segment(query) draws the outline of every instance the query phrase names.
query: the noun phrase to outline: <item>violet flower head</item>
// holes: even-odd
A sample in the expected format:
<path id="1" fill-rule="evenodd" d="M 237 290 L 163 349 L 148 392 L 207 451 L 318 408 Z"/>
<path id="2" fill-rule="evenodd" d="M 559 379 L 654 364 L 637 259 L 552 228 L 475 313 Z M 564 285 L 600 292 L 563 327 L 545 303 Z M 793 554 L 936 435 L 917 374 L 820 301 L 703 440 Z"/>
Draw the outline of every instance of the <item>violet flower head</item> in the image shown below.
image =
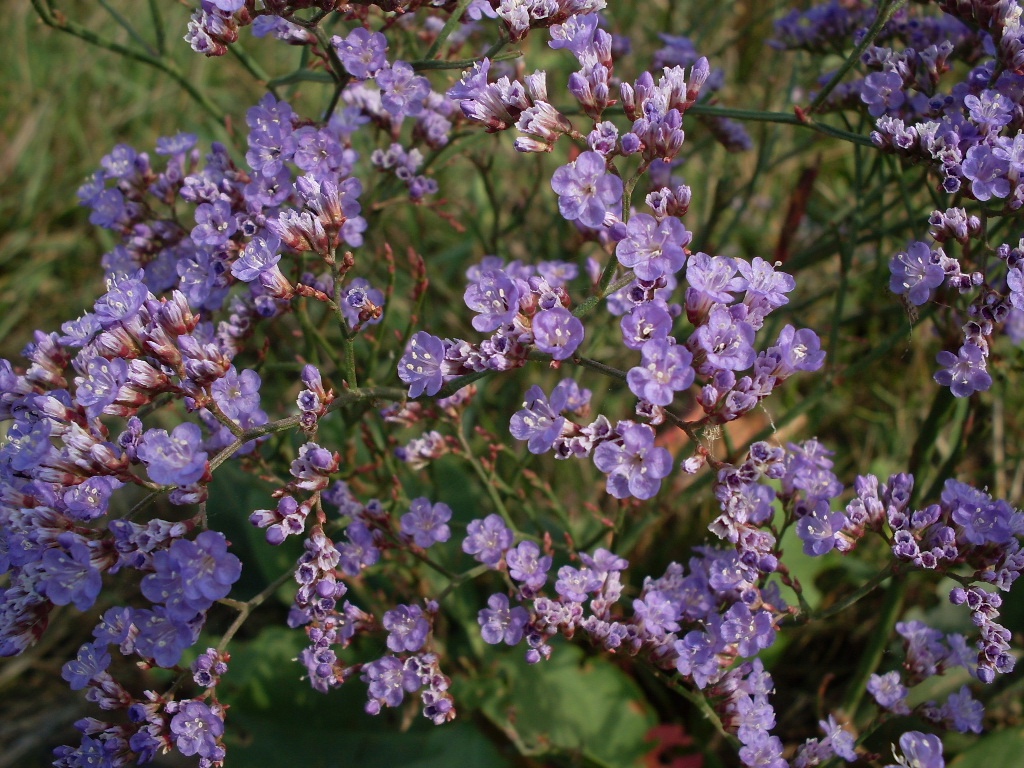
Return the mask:
<path id="1" fill-rule="evenodd" d="M 138 457 L 146 465 L 149 476 L 153 481 L 162 485 L 172 485 L 185 486 L 198 482 L 206 472 L 207 454 L 199 450 L 202 440 L 201 429 L 195 424 L 189 422 L 178 425 L 169 435 L 165 430 L 155 429 L 145 432 L 137 448 Z"/>
<path id="2" fill-rule="evenodd" d="M 354 78 L 361 79 L 373 78 L 387 63 L 386 52 L 388 45 L 386 36 L 379 32 L 371 32 L 367 28 L 358 27 L 343 39 L 335 35 L 331 41 L 344 67 Z"/>
<path id="3" fill-rule="evenodd" d="M 617 219 L 621 213 L 621 203 L 623 191 L 623 184 L 620 178 L 608 173 L 604 157 L 598 152 L 588 151 L 580 154 L 576 160 L 555 170 L 551 182 L 552 189 L 557 193 L 560 213 L 567 221 L 577 221 L 586 226 L 594 228 L 602 227 L 608 214 Z"/>
<path id="4" fill-rule="evenodd" d="M 488 608 L 480 610 L 478 614 L 478 622 L 481 628 L 481 635 L 485 642 L 492 644 L 498 644 L 503 642 L 511 646 L 518 644 L 523 637 L 529 618 L 529 612 L 520 605 L 510 608 L 509 598 L 505 594 L 492 594 L 488 600 Z"/>
<path id="5" fill-rule="evenodd" d="M 533 333 L 536 346 L 540 351 L 550 354 L 554 360 L 565 360 L 574 354 L 584 339 L 584 328 L 582 322 L 564 307 L 557 306 L 537 312 L 533 319 Z"/>
<path id="6" fill-rule="evenodd" d="M 215 708 L 202 701 L 196 700 L 186 700 L 177 703 L 177 710 L 170 722 L 170 731 L 173 736 L 177 750 L 186 756 L 198 755 L 206 760 L 215 761 L 223 759 L 225 749 L 217 744 L 224 731 L 223 714 L 219 707 Z"/>
<path id="7" fill-rule="evenodd" d="M 616 245 L 616 255 L 620 264 L 633 270 L 638 279 L 652 281 L 668 274 L 673 274 L 683 268 L 686 258 L 684 249 L 693 237 L 677 218 L 666 218 L 659 221 L 649 214 L 639 213 L 631 217 L 626 227 L 626 237 Z"/>
<path id="8" fill-rule="evenodd" d="M 803 544 L 803 553 L 810 556 L 820 556 L 826 554 L 834 549 L 841 552 L 848 550 L 851 546 L 850 542 L 843 534 L 843 530 L 848 524 L 844 513 L 826 510 L 820 513 L 816 511 L 799 519 L 797 523 L 797 533 Z"/>
<path id="9" fill-rule="evenodd" d="M 376 83 L 381 89 L 381 106 L 394 117 L 417 116 L 424 111 L 424 102 L 430 94 L 430 85 L 427 79 L 416 74 L 411 65 L 403 61 L 396 61 L 389 67 L 382 68 L 376 75 Z"/>
<path id="10" fill-rule="evenodd" d="M 616 498 L 631 496 L 643 500 L 650 499 L 660 490 L 661 480 L 668 476 L 673 466 L 671 454 L 665 449 L 654 445 L 654 430 L 650 426 L 629 421 L 620 421 L 616 428 L 618 440 L 602 442 L 594 451 L 594 462 L 598 469 L 608 475 L 607 488 L 609 493 Z"/>
<path id="11" fill-rule="evenodd" d="M 863 81 L 860 96 L 863 102 L 868 105 L 869 114 L 875 117 L 880 117 L 890 111 L 899 109 L 903 104 L 905 99 L 903 78 L 897 73 L 892 71 L 870 73 Z"/>
<path id="12" fill-rule="evenodd" d="M 898 671 L 894 670 L 881 675 L 872 674 L 867 685 L 867 690 L 872 696 L 880 707 L 901 715 L 909 714 L 910 710 L 905 701 L 910 689 L 903 685 Z"/>
<path id="13" fill-rule="evenodd" d="M 510 432 L 517 440 L 526 440 L 528 450 L 536 455 L 549 451 L 560 435 L 567 419 L 560 415 L 566 404 L 566 394 L 564 388 L 556 387 L 553 391 L 549 400 L 538 385 L 533 385 L 526 393 L 522 408 L 511 417 Z"/>
<path id="14" fill-rule="evenodd" d="M 412 338 L 398 365 L 398 374 L 400 379 L 409 386 L 409 398 L 416 398 L 425 392 L 429 396 L 435 395 L 441 388 L 444 381 L 443 368 L 446 350 L 446 345 L 444 341 L 424 331 L 418 331 Z"/>
<path id="15" fill-rule="evenodd" d="M 740 371 L 750 367 L 753 363 L 756 356 L 753 346 L 755 331 L 751 324 L 735 317 L 728 307 L 717 305 L 710 310 L 706 324 L 702 325 L 694 332 L 693 337 L 698 347 L 704 352 L 707 362 L 716 368 L 722 370 Z"/>
<path id="16" fill-rule="evenodd" d="M 686 264 L 686 279 L 688 286 L 685 298 L 687 317 L 695 325 L 701 325 L 714 304 L 729 305 L 735 300 L 734 293 L 746 289 L 747 285 L 746 279 L 737 275 L 736 261 L 731 258 L 723 256 L 710 256 L 701 251 L 690 256 Z"/>
<path id="17" fill-rule="evenodd" d="M 112 660 L 105 643 L 98 642 L 86 643 L 80 647 L 75 659 L 67 662 L 63 665 L 61 674 L 64 680 L 69 683 L 71 690 L 82 690 L 108 668 Z"/>
<path id="18" fill-rule="evenodd" d="M 79 611 L 88 610 L 95 602 L 103 585 L 100 571 L 91 561 L 89 549 L 80 537 L 69 533 L 58 536 L 59 546 L 46 548 L 38 562 L 38 588 L 53 605 L 63 605 L 74 604 Z"/>
<path id="19" fill-rule="evenodd" d="M 195 209 L 195 219 L 197 223 L 191 233 L 192 240 L 198 245 L 203 245 L 216 247 L 224 245 L 237 231 L 238 227 L 230 203 L 226 200 L 217 200 L 212 203 L 202 203 Z"/>
<path id="20" fill-rule="evenodd" d="M 663 338 L 649 340 L 642 348 L 642 364 L 633 368 L 627 373 L 627 381 L 631 392 L 639 398 L 657 406 L 666 406 L 671 404 L 677 392 L 685 391 L 693 384 L 695 376 L 692 366 L 692 355 L 686 347 L 676 344 L 671 339 Z"/>
<path id="21" fill-rule="evenodd" d="M 1007 176 L 1011 166 L 1004 150 L 993 148 L 986 144 L 976 144 L 968 149 L 962 164 L 963 176 L 971 181 L 971 192 L 978 201 L 987 201 L 993 197 L 1004 198 L 1010 194 L 1010 183 Z"/>
<path id="22" fill-rule="evenodd" d="M 507 549 L 505 556 L 511 578 L 522 583 L 526 589 L 536 592 L 542 589 L 547 580 L 547 575 L 552 565 L 552 557 L 548 555 L 542 555 L 539 545 L 531 541 L 522 541 L 514 548 Z"/>
<path id="23" fill-rule="evenodd" d="M 674 320 L 666 306 L 656 301 L 641 304 L 636 306 L 627 314 L 623 316 L 620 325 L 624 345 L 631 349 L 640 350 L 649 340 L 660 339 L 665 339 L 671 331 Z"/>
<path id="24" fill-rule="evenodd" d="M 502 269 L 492 269 L 484 272 L 475 280 L 468 285 L 464 294 L 464 300 L 467 306 L 477 314 L 472 321 L 473 327 L 479 332 L 493 332 L 503 325 L 511 322 L 519 312 L 520 290 L 518 284 Z"/>
<path id="25" fill-rule="evenodd" d="M 976 345 L 969 343 L 962 345 L 957 356 L 948 351 L 943 351 L 938 354 L 936 360 L 943 368 L 936 372 L 933 377 L 938 384 L 949 387 L 955 397 L 967 397 L 978 391 L 987 391 L 992 386 L 992 376 L 987 372 L 985 353 Z"/>
<path id="26" fill-rule="evenodd" d="M 388 631 L 387 646 L 392 652 L 414 652 L 423 647 L 430 630 L 430 623 L 419 606 L 400 605 L 393 609 L 385 612 L 382 622 L 384 629 Z"/>
<path id="27" fill-rule="evenodd" d="M 945 768 L 942 743 L 939 737 L 933 734 L 927 734 L 917 731 L 908 731 L 899 737 L 899 744 L 903 754 L 903 758 L 897 758 L 900 763 L 896 765 L 890 764 L 884 768 Z"/>
<path id="28" fill-rule="evenodd" d="M 379 714 L 382 705 L 396 708 L 403 701 L 405 692 L 415 692 L 421 685 L 419 677 L 412 669 L 407 668 L 401 659 L 390 655 L 365 664 L 360 678 L 368 684 L 369 699 L 365 710 L 370 714 Z"/>
<path id="29" fill-rule="evenodd" d="M 487 565 L 492 568 L 497 568 L 506 549 L 510 547 L 513 541 L 513 534 L 498 514 L 492 514 L 483 519 L 477 519 L 470 522 L 467 527 L 467 535 L 463 541 L 462 548 L 464 552 L 471 555 L 478 561 Z"/>
<path id="30" fill-rule="evenodd" d="M 945 281 L 945 273 L 939 261 L 944 255 L 941 249 L 933 250 L 925 242 L 915 241 L 910 244 L 906 252 L 898 252 L 890 261 L 889 267 L 891 273 L 890 290 L 897 295 L 906 295 L 908 300 L 915 306 L 921 306 L 931 298 L 932 291 Z"/>
<path id="31" fill-rule="evenodd" d="M 400 517 L 400 527 L 402 534 L 412 538 L 416 545 L 425 549 L 436 543 L 441 543 L 449 540 L 451 533 L 448 523 L 452 515 L 452 511 L 450 507 L 442 502 L 431 504 L 430 500 L 425 497 L 420 497 L 412 500 L 409 512 Z"/>

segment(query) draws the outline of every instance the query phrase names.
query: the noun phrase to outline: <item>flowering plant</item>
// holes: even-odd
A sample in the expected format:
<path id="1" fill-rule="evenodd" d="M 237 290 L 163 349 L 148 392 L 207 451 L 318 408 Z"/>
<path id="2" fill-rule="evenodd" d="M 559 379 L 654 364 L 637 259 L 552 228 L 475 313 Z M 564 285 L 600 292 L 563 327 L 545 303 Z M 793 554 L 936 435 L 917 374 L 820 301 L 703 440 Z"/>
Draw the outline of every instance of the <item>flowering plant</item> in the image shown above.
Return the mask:
<path id="1" fill-rule="evenodd" d="M 720 25 L 652 36 L 626 3 L 595 0 L 305 1 L 201 0 L 182 30 L 191 51 L 214 60 L 232 53 L 266 91 L 217 142 L 183 131 L 142 149 L 118 143 L 78 190 L 78 199 L 113 244 L 101 258 L 106 290 L 78 317 L 36 333 L 20 359 L 0 361 L 0 656 L 36 655 L 60 624 L 77 643 L 59 675 L 92 706 L 73 742 L 54 750 L 55 766 L 146 764 L 173 750 L 205 767 L 256 758 L 244 741 L 297 754 L 280 727 L 281 711 L 320 696 L 308 712 L 347 712 L 353 701 L 382 727 L 420 723 L 386 746 L 362 723 L 344 738 L 396 763 L 400 743 L 450 756 L 477 749 L 489 765 L 522 759 L 624 765 L 671 758 L 671 736 L 688 751 L 687 763 L 803 768 L 828 762 L 943 767 L 946 750 L 991 760 L 992 738 L 955 735 L 1006 732 L 1017 691 L 1013 584 L 1024 567 L 1024 522 L 1002 424 L 1024 326 L 1024 248 L 1018 212 L 1024 200 L 1024 34 L 1018 2 L 836 2 L 779 16 L 763 50 L 743 52 L 788 63 L 795 86 L 781 103 L 777 79 L 758 86 L 768 110 L 729 108 L 745 89 L 729 74 Z M 219 131 L 235 123 L 163 54 L 105 38 L 62 13 L 54 0 L 32 0 L 44 23 L 152 65 L 183 85 Z M 890 387 L 899 430 L 865 430 L 837 416 L 874 384 Z M 790 200 L 771 258 L 764 237 L 780 227 L 760 188 Z M 821 158 L 794 182 L 786 164 L 813 140 Z M 251 33 L 270 61 L 295 69 L 273 77 L 243 46 Z M 900 345 L 926 350 L 937 365 L 902 360 Z M 112 14 L 137 43 L 145 38 L 132 19 Z"/>

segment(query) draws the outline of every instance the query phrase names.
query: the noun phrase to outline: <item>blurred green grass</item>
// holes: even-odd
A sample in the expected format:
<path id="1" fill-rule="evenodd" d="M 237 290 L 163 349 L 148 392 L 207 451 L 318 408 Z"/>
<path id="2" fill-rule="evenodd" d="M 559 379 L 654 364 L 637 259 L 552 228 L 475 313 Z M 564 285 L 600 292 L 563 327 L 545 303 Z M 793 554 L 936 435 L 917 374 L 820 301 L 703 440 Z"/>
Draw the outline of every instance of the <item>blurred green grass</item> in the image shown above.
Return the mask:
<path id="1" fill-rule="evenodd" d="M 88 212 L 77 205 L 76 190 L 117 142 L 129 143 L 143 151 L 151 149 L 157 137 L 183 131 L 197 132 L 206 141 L 224 136 L 180 87 L 157 70 L 43 25 L 29 3 L 21 2 L 7 6 L 0 62 L 0 184 L 0 357 L 15 357 L 35 329 L 56 330 L 63 321 L 77 317 L 102 291 L 99 257 L 115 244 L 109 234 L 88 224 Z M 203 86 L 217 104 L 247 103 L 256 99 L 262 91 L 231 57 L 212 63 L 193 53 L 181 39 L 189 13 L 186 5 L 164 4 L 168 55 L 192 81 Z M 131 39 L 97 3 L 80 1 L 65 4 L 65 14 L 93 30 L 127 45 Z M 118 3 L 148 40 L 155 40 L 153 26 L 142 3 Z"/>

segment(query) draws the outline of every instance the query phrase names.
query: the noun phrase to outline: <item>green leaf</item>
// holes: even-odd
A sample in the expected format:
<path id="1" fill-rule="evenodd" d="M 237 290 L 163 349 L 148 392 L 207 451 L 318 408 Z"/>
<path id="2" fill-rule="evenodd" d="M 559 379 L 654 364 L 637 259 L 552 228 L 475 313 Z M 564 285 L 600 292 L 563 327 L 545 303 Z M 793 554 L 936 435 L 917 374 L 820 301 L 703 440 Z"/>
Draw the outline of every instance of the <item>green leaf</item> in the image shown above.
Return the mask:
<path id="1" fill-rule="evenodd" d="M 518 654 L 504 656 L 497 663 L 497 670 L 481 682 L 480 701 L 484 714 L 513 741 L 525 755 L 561 754 L 583 759 L 587 765 L 621 767 L 641 764 L 652 744 L 645 739 L 656 721 L 636 683 L 615 665 L 601 658 L 586 658 L 577 646 L 558 644 L 550 661 L 530 665 Z"/>
<path id="2" fill-rule="evenodd" d="M 233 644 L 230 670 L 218 689 L 230 707 L 227 719 L 228 759 L 233 768 L 257 768 L 300 764 L 306 768 L 331 768 L 357 764 L 422 768 L 450 768 L 453 764 L 502 768 L 510 765 L 500 751 L 470 720 L 458 720 L 436 727 L 420 715 L 418 695 L 409 698 L 404 706 L 372 717 L 363 711 L 367 686 L 356 677 L 328 695 L 313 691 L 302 677 L 305 671 L 295 658 L 307 641 L 302 631 L 270 626 L 248 644 Z"/>
<path id="3" fill-rule="evenodd" d="M 948 764 L 950 768 L 992 768 L 992 766 L 1005 766 L 1020 765 L 1019 761 L 1024 750 L 1024 727 L 1010 729 L 993 732 L 980 739 L 976 744 L 959 755 Z"/>

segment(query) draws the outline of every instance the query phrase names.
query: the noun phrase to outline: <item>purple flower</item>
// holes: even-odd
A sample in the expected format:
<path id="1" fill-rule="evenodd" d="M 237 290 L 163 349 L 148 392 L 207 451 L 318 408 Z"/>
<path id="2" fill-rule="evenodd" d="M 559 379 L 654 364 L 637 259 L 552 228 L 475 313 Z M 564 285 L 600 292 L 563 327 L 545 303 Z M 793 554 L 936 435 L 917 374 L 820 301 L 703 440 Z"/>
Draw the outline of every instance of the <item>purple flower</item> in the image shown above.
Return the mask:
<path id="1" fill-rule="evenodd" d="M 502 269 L 492 269 L 484 272 L 473 282 L 468 285 L 464 295 L 464 301 L 469 308 L 478 314 L 472 321 L 473 327 L 479 332 L 491 332 L 512 321 L 519 312 L 520 290 L 516 282 Z"/>
<path id="2" fill-rule="evenodd" d="M 398 117 L 419 115 L 424 110 L 424 102 L 430 93 L 430 85 L 426 78 L 416 75 L 412 67 L 404 61 L 395 61 L 391 66 L 381 69 L 376 75 L 376 83 L 381 89 L 381 103 L 384 109 L 392 115 Z"/>
<path id="3" fill-rule="evenodd" d="M 91 520 L 106 514 L 110 498 L 114 491 L 123 486 L 123 482 L 108 476 L 91 477 L 91 478 L 65 491 L 62 498 L 67 508 L 69 517 L 83 521 Z"/>
<path id="4" fill-rule="evenodd" d="M 576 568 L 567 565 L 562 567 L 558 570 L 555 591 L 569 602 L 583 603 L 587 598 L 587 594 L 597 592 L 602 587 L 602 581 L 590 567 Z"/>
<path id="5" fill-rule="evenodd" d="M 165 602 L 167 616 L 170 620 L 183 623 L 204 612 L 217 600 L 227 596 L 241 573 L 241 561 L 227 550 L 227 541 L 221 532 L 207 530 L 200 533 L 195 540 L 176 539 L 168 549 L 155 552 L 153 560 L 154 572 L 144 577 L 141 585 L 144 596 L 156 603 Z"/>
<path id="6" fill-rule="evenodd" d="M 1014 105 L 1012 101 L 999 91 L 988 89 L 977 96 L 970 94 L 964 97 L 964 105 L 969 111 L 970 119 L 986 132 L 993 130 L 997 131 L 1010 123 L 1013 117 Z"/>
<path id="7" fill-rule="evenodd" d="M 961 733 L 973 732 L 979 734 L 982 730 L 982 721 L 984 714 L 984 705 L 972 697 L 970 692 L 965 684 L 961 689 L 950 694 L 941 710 L 942 717 L 953 729 Z"/>
<path id="8" fill-rule="evenodd" d="M 223 713 L 219 708 L 215 709 L 204 702 L 196 700 L 186 700 L 178 703 L 178 708 L 170 723 L 170 731 L 174 735 L 176 748 L 185 756 L 197 755 L 210 760 L 216 760 L 223 757 L 223 748 L 218 746 L 218 739 L 223 735 L 224 729 Z"/>
<path id="9" fill-rule="evenodd" d="M 535 344 L 540 351 L 550 354 L 554 360 L 564 360 L 572 356 L 584 339 L 584 328 L 581 321 L 568 310 L 559 305 L 552 308 L 539 311 L 534 316 L 532 326 Z"/>
<path id="10" fill-rule="evenodd" d="M 602 442 L 594 451 L 594 462 L 598 469 L 608 475 L 607 489 L 610 494 L 617 498 L 633 497 L 644 500 L 651 498 L 659 491 L 662 479 L 668 476 L 673 464 L 671 455 L 666 449 L 654 446 L 654 431 L 650 426 L 622 420 L 615 429 L 619 440 Z"/>
<path id="11" fill-rule="evenodd" d="M 649 340 L 666 338 L 671 331 L 674 319 L 665 306 L 657 302 L 649 302 L 635 306 L 628 314 L 624 315 L 620 323 L 624 345 L 631 349 L 641 349 Z"/>
<path id="12" fill-rule="evenodd" d="M 677 218 L 665 218 L 660 222 L 651 215 L 640 213 L 631 217 L 626 227 L 626 237 L 616 245 L 616 255 L 620 264 L 633 270 L 638 279 L 652 281 L 668 274 L 673 274 L 683 268 L 686 258 L 684 249 L 693 237 Z"/>
<path id="13" fill-rule="evenodd" d="M 519 543 L 517 547 L 508 549 L 505 556 L 511 578 L 522 583 L 527 590 L 536 591 L 542 589 L 547 580 L 547 575 L 552 563 L 552 556 L 542 555 L 539 545 L 531 541 L 524 541 Z"/>
<path id="14" fill-rule="evenodd" d="M 927 243 L 916 241 L 911 243 L 906 252 L 899 252 L 890 261 L 889 266 L 891 274 L 890 290 L 897 295 L 906 295 L 908 300 L 916 306 L 921 306 L 931 298 L 932 291 L 945 281 L 945 273 L 940 263 L 940 258 L 944 255 L 941 250 L 932 250 Z"/>
<path id="15" fill-rule="evenodd" d="M 964 538 L 973 545 L 982 546 L 987 544 L 1008 545 L 1014 538 L 1014 510 L 1006 501 L 993 499 L 990 495 L 951 478 L 946 480 L 941 496 L 943 507 L 950 510 L 953 522 L 962 527 Z"/>
<path id="16" fill-rule="evenodd" d="M 213 203 L 202 203 L 195 209 L 195 219 L 197 223 L 191 233 L 192 240 L 198 245 L 217 246 L 223 245 L 236 233 L 238 228 L 230 203 L 225 200 L 218 200 Z"/>
<path id="17" fill-rule="evenodd" d="M 810 329 L 797 330 L 791 325 L 786 325 L 781 332 L 776 345 L 766 352 L 777 353 L 776 363 L 768 373 L 781 379 L 786 378 L 799 371 L 813 372 L 820 369 L 823 365 L 826 353 L 820 349 L 820 340 L 815 332 Z"/>
<path id="18" fill-rule="evenodd" d="M 748 320 L 758 328 L 762 319 L 773 310 L 789 302 L 787 294 L 795 289 L 796 284 L 794 278 L 785 272 L 777 271 L 774 264 L 756 256 L 751 263 L 741 259 L 736 261 L 736 265 L 742 277 L 746 282 L 746 291 L 743 302 L 748 308 L 749 312 Z"/>
<path id="19" fill-rule="evenodd" d="M 387 63 L 385 54 L 388 46 L 387 39 L 381 32 L 371 32 L 367 29 L 361 27 L 354 29 L 344 40 L 338 36 L 332 38 L 331 42 L 347 71 L 356 79 L 366 79 L 374 77 Z"/>
<path id="20" fill-rule="evenodd" d="M 107 329 L 120 322 L 127 322 L 135 318 L 144 303 L 151 295 L 147 287 L 139 280 L 132 278 L 114 277 L 110 289 L 94 303 L 96 318 L 102 328 Z"/>
<path id="21" fill-rule="evenodd" d="M 404 693 L 416 691 L 421 685 L 418 675 L 395 656 L 386 656 L 375 661 L 367 663 L 363 668 L 361 679 L 368 684 L 368 692 L 371 700 L 366 707 L 368 713 L 377 715 L 382 704 L 391 707 L 399 706 L 404 698 Z"/>
<path id="22" fill-rule="evenodd" d="M 91 562 L 89 548 L 79 537 L 71 532 L 58 536 L 59 547 L 49 547 L 43 553 L 38 563 L 40 588 L 50 602 L 56 605 L 66 605 L 72 602 L 79 611 L 85 611 L 95 603 L 102 586 L 102 578 L 99 569 Z"/>
<path id="23" fill-rule="evenodd" d="M 687 317 L 695 325 L 701 325 L 714 304 L 728 305 L 734 301 L 734 293 L 746 289 L 747 283 L 745 279 L 736 275 L 737 269 L 736 262 L 729 257 L 713 256 L 699 252 L 690 256 L 687 262 L 686 279 L 688 286 L 685 297 Z"/>
<path id="24" fill-rule="evenodd" d="M 64 664 L 62 668 L 62 677 L 69 683 L 71 690 L 82 690 L 108 668 L 111 662 L 111 657 L 104 642 L 84 643 L 80 648 L 75 659 Z"/>
<path id="25" fill-rule="evenodd" d="M 509 548 L 513 541 L 513 533 L 505 524 L 500 516 L 496 514 L 492 514 L 481 520 L 477 519 L 472 521 L 467 525 L 467 535 L 463 541 L 462 548 L 465 553 L 473 555 L 476 560 L 487 565 L 492 568 L 497 568 L 505 550 Z"/>
<path id="26" fill-rule="evenodd" d="M 803 544 L 803 553 L 812 556 L 821 556 L 835 549 L 841 552 L 849 549 L 851 545 L 848 539 L 843 536 L 843 529 L 849 524 L 843 513 L 825 510 L 820 514 L 815 512 L 799 519 L 797 523 L 797 533 Z"/>
<path id="27" fill-rule="evenodd" d="M 621 211 L 623 184 L 620 178 L 607 172 L 605 160 L 598 152 L 588 151 L 580 154 L 575 161 L 556 170 L 552 177 L 551 186 L 559 197 L 559 211 L 567 221 L 578 221 L 585 226 L 596 228 L 603 226 L 607 214 L 617 217 Z"/>
<path id="28" fill-rule="evenodd" d="M 1009 171 L 1009 161 L 1004 151 L 996 150 L 986 144 L 977 144 L 968 149 L 962 164 L 963 176 L 972 182 L 971 190 L 975 198 L 981 201 L 987 201 L 993 197 L 1004 198 L 1010 194 L 1010 185 L 1007 175 Z"/>
<path id="29" fill-rule="evenodd" d="M 556 386 L 549 401 L 539 386 L 534 385 L 527 391 L 522 410 L 517 411 L 510 419 L 510 432 L 515 439 L 528 441 L 528 450 L 535 454 L 542 454 L 551 449 L 554 443 L 561 435 L 566 419 L 560 415 L 566 404 L 566 390 L 560 386 Z"/>
<path id="30" fill-rule="evenodd" d="M 698 346 L 704 351 L 707 362 L 717 369 L 739 371 L 750 367 L 754 362 L 756 355 L 753 345 L 755 334 L 754 328 L 747 321 L 735 318 L 728 307 L 717 305 L 711 309 L 706 324 L 700 326 L 693 334 L 693 338 Z"/>
<path id="31" fill-rule="evenodd" d="M 409 398 L 416 398 L 425 392 L 429 396 L 435 395 L 441 388 L 444 382 L 443 367 L 446 350 L 446 346 L 444 341 L 424 331 L 419 331 L 412 337 L 405 353 L 400 360 L 398 366 L 398 374 L 400 379 L 409 386 Z"/>
<path id="32" fill-rule="evenodd" d="M 142 658 L 153 659 L 157 666 L 171 668 L 179 662 L 185 649 L 193 645 L 198 637 L 199 623 L 183 623 L 171 620 L 162 606 L 158 606 L 153 610 L 136 610 L 134 617 L 134 623 L 138 633 L 135 638 L 135 650 Z"/>
<path id="33" fill-rule="evenodd" d="M 403 534 L 412 538 L 416 545 L 423 548 L 427 548 L 434 544 L 447 541 L 451 535 L 450 529 L 447 523 L 453 514 L 449 506 L 441 502 L 433 504 L 425 497 L 420 497 L 412 500 L 409 512 L 403 515 L 400 520 L 400 527 Z"/>
<path id="34" fill-rule="evenodd" d="M 201 428 L 192 423 L 184 423 L 177 426 L 169 436 L 165 430 L 155 429 L 145 432 L 138 446 L 137 450 L 138 458 L 146 464 L 148 473 L 151 479 L 158 484 L 185 486 L 198 482 L 206 472 L 207 454 L 199 450 L 202 440 Z"/>
<path id="35" fill-rule="evenodd" d="M 986 391 L 992 386 L 992 378 L 986 371 L 985 353 L 976 345 L 970 343 L 962 345 L 957 356 L 948 351 L 943 351 L 938 354 L 936 360 L 943 368 L 935 373 L 933 378 L 940 385 L 950 387 L 952 394 L 957 397 L 967 397 L 978 391 Z"/>
<path id="36" fill-rule="evenodd" d="M 872 674 L 867 685 L 867 690 L 872 696 L 880 707 L 891 711 L 896 714 L 909 714 L 909 708 L 904 701 L 909 694 L 907 687 L 902 684 L 899 672 L 894 670 L 882 675 Z"/>
<path id="37" fill-rule="evenodd" d="M 430 629 L 430 623 L 418 606 L 399 605 L 394 609 L 385 612 L 382 622 L 384 629 L 388 631 L 387 646 L 393 652 L 411 652 L 418 651 L 424 644 Z"/>
<path id="38" fill-rule="evenodd" d="M 899 739 L 900 747 L 903 753 L 903 757 L 899 765 L 890 764 L 885 768 L 905 768 L 910 765 L 914 768 L 944 768 L 945 764 L 943 756 L 942 743 L 938 736 L 917 731 L 910 731 L 903 734 Z"/>
<path id="39" fill-rule="evenodd" d="M 666 406 L 672 403 L 675 393 L 684 391 L 692 385 L 695 375 L 692 366 L 692 354 L 684 347 L 676 344 L 671 339 L 652 339 L 642 347 L 642 364 L 629 370 L 627 380 L 630 390 L 639 398 L 655 405 Z"/>
<path id="40" fill-rule="evenodd" d="M 677 604 L 662 592 L 658 590 L 650 590 L 640 599 L 635 599 L 632 604 L 636 616 L 642 623 L 645 631 L 657 637 L 662 637 L 668 633 L 679 631 L 680 627 L 678 622 L 679 612 Z"/>
<path id="41" fill-rule="evenodd" d="M 256 236 L 246 245 L 240 258 L 231 265 L 231 272 L 236 278 L 245 282 L 251 282 L 257 279 L 261 274 L 270 270 L 278 264 L 281 258 L 281 246 L 280 239 L 274 235 L 268 236 Z"/>
<path id="42" fill-rule="evenodd" d="M 868 105 L 869 114 L 875 117 L 879 117 L 891 110 L 895 110 L 902 106 L 905 100 L 905 95 L 903 91 L 903 79 L 898 73 L 891 71 L 870 73 L 863 81 L 860 95 L 863 102 Z"/>
<path id="43" fill-rule="evenodd" d="M 770 646 L 774 642 L 776 633 L 771 614 L 765 610 L 751 612 L 744 603 L 734 603 L 725 615 L 721 630 L 722 638 L 725 642 L 737 644 L 737 649 L 740 656 L 749 657 Z"/>
<path id="44" fill-rule="evenodd" d="M 504 642 L 511 646 L 518 644 L 523 636 L 525 628 L 529 620 L 529 612 L 521 606 L 510 608 L 509 599 L 505 594 L 492 594 L 488 600 L 489 608 L 480 610 L 478 614 L 478 622 L 481 627 L 481 635 L 485 642 L 492 644 L 498 644 Z"/>
<path id="45" fill-rule="evenodd" d="M 112 405 L 117 399 L 120 388 L 128 382 L 128 364 L 121 358 L 106 359 L 97 356 L 85 358 L 84 363 L 76 362 L 83 371 L 83 375 L 75 378 L 75 400 L 85 408 L 87 415 L 91 418 L 98 418 L 107 406 Z"/>

